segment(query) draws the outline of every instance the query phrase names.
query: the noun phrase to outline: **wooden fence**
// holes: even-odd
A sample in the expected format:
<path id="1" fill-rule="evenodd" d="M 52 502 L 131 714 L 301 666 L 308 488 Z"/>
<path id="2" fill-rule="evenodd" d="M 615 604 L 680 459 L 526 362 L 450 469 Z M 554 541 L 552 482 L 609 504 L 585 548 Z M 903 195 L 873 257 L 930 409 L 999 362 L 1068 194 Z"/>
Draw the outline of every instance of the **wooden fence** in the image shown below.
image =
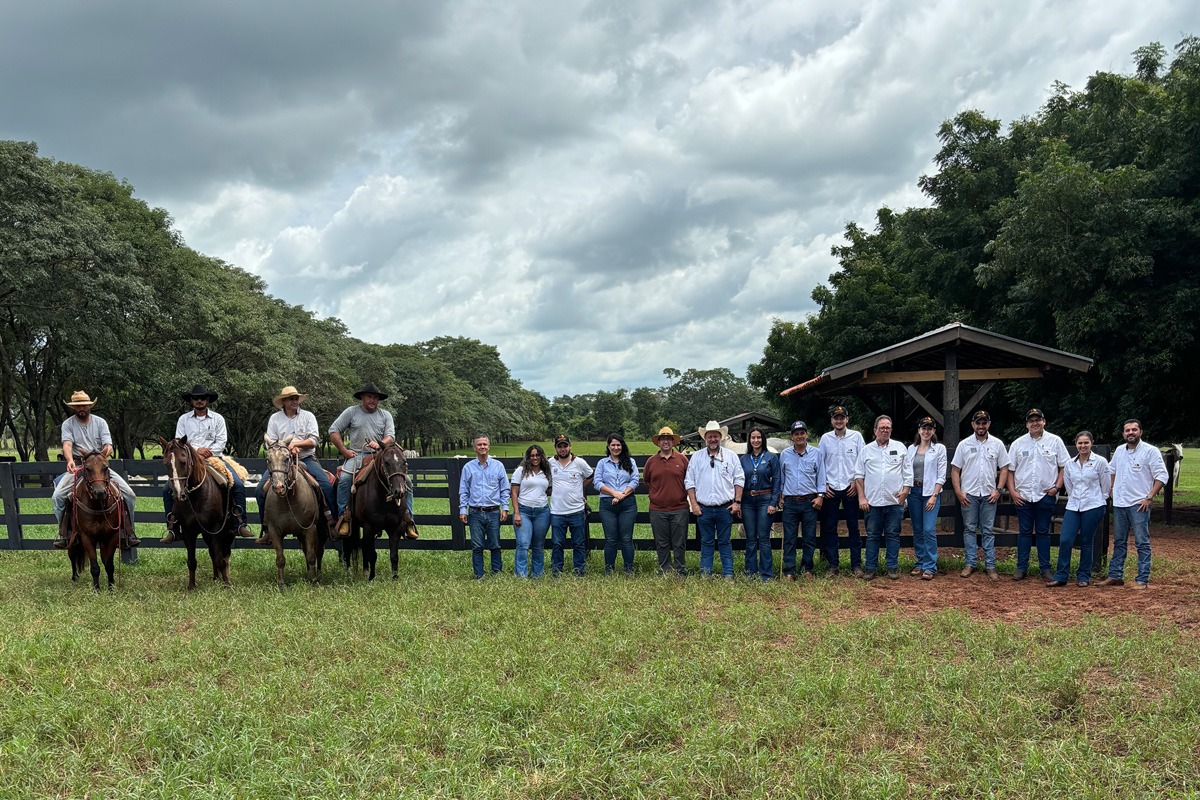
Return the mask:
<path id="1" fill-rule="evenodd" d="M 0 541 L 0 550 L 50 550 L 51 536 L 25 537 L 25 529 L 33 525 L 56 525 L 53 514 L 22 511 L 21 501 L 40 497 L 48 501 L 53 490 L 53 478 L 65 472 L 63 462 L 0 462 L 0 489 L 7 537 Z M 449 527 L 450 538 L 421 535 L 420 539 L 403 542 L 407 550 L 470 550 L 469 536 L 457 513 L 459 500 L 458 487 L 465 458 L 422 458 L 409 460 L 415 498 L 440 498 L 446 506 L 437 513 L 416 513 L 417 528 Z M 161 498 L 166 484 L 162 461 L 113 459 L 109 466 L 127 479 L 138 496 Z M 938 547 L 962 547 L 962 517 L 952 492 L 944 491 L 939 528 L 950 528 L 946 521 L 953 520 L 954 530 L 939 532 Z M 149 511 L 138 509 L 135 515 L 144 548 L 175 547 L 179 545 L 161 545 L 145 526 L 150 526 L 153 531 L 165 530 L 165 512 L 160 509 Z M 996 546 L 1015 547 L 1015 508 L 1011 503 L 1001 503 L 996 514 Z M 1097 570 L 1105 563 L 1108 549 L 1110 518 L 1108 514 L 1094 542 Z M 245 459 L 240 461 L 254 477 L 262 474 L 266 467 L 265 459 Z M 600 533 L 598 512 L 592 508 L 597 502 L 590 500 L 588 520 L 592 534 Z M 502 530 L 501 546 L 512 550 L 511 516 Z M 654 550 L 654 542 L 649 536 L 634 536 L 637 550 Z M 519 458 L 499 458 L 509 473 L 521 462 Z M 688 545 L 691 550 L 700 549 L 694 523 Z M 603 536 L 590 535 L 589 547 L 603 546 Z M 901 536 L 901 547 L 912 547 L 912 535 L 907 533 Z M 649 524 L 649 512 L 639 510 L 637 523 Z M 252 547 L 252 540 L 235 539 L 234 547 Z M 337 469 L 338 462 L 328 460 L 321 462 L 332 471 Z M 1057 523 L 1066 500 L 1060 500 L 1055 516 Z M 735 549 L 744 549 L 744 539 L 734 538 Z M 848 538 L 843 532 L 839 544 L 843 549 L 848 547 Z M 781 537 L 773 538 L 773 547 L 781 547 Z M 290 548 L 299 546 L 290 538 L 284 545 Z M 254 488 L 247 486 L 248 498 L 254 498 Z M 640 469 L 647 457 L 636 457 Z M 1052 545 L 1057 545 L 1057 536 L 1052 530 Z M 865 538 L 865 525 L 860 520 L 860 530 Z M 639 487 L 637 494 L 645 494 L 645 487 Z"/>

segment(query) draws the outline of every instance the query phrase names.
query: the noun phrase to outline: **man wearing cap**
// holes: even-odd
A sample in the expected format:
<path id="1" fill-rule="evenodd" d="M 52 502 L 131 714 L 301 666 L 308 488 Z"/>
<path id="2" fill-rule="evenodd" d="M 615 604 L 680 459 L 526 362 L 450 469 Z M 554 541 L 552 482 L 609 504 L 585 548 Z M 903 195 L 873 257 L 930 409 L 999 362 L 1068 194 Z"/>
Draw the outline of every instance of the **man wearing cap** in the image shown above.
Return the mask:
<path id="1" fill-rule="evenodd" d="M 850 567 L 853 575 L 861 576 L 862 545 L 859 527 L 860 515 L 857 498 L 857 488 L 853 478 L 854 469 L 858 455 L 866 444 L 860 432 L 848 429 L 848 412 L 844 406 L 834 406 L 830 411 L 832 429 L 821 436 L 818 447 L 824 465 L 827 483 L 820 513 L 822 548 L 832 570 L 837 571 L 840 566 L 838 531 L 839 506 L 843 510 L 849 538 Z"/>
<path id="2" fill-rule="evenodd" d="M 886 541 L 886 567 L 888 577 L 894 580 L 899 578 L 898 556 L 903 508 L 914 481 L 912 463 L 904 444 L 890 439 L 892 419 L 882 414 L 875 420 L 873 441 L 865 445 L 856 463 L 855 474 L 861 511 L 865 512 L 867 539 L 863 579 L 871 580 L 877 577 L 878 559 L 881 538 Z"/>
<path id="3" fill-rule="evenodd" d="M 459 520 L 469 526 L 472 549 L 472 566 L 475 578 L 480 581 L 484 576 L 484 548 L 490 550 L 492 575 L 500 574 L 503 568 L 499 534 L 501 524 L 507 520 L 510 483 L 505 469 L 500 460 L 489 457 L 490 439 L 487 435 L 477 435 L 472 442 L 477 457 L 463 465 L 459 487 Z"/>
<path id="4" fill-rule="evenodd" d="M 801 569 L 805 578 L 813 578 L 817 523 L 828 484 L 824 461 L 819 447 L 809 447 L 807 425 L 802 421 L 794 421 L 789 429 L 793 446 L 780 453 L 782 522 L 783 532 L 783 574 L 787 580 L 796 580 L 796 555 L 798 532 L 802 541 Z M 830 562 L 830 570 L 836 571 L 837 558 L 835 554 Z"/>
<path id="5" fill-rule="evenodd" d="M 368 383 L 353 395 L 360 403 L 346 408 L 329 427 L 330 440 L 344 459 L 338 478 L 336 497 L 338 511 L 341 515 L 335 528 L 331 533 L 331 538 L 342 538 L 349 535 L 351 487 L 356 471 L 361 468 L 364 457 L 395 441 L 395 426 L 390 412 L 379 407 L 380 402 L 389 396 L 372 383 Z M 408 495 L 410 517 L 412 512 L 412 491 Z"/>
<path id="6" fill-rule="evenodd" d="M 665 575 L 673 568 L 678 576 L 686 575 L 685 552 L 688 523 L 688 497 L 685 480 L 689 459 L 675 449 L 681 438 L 669 427 L 663 427 L 651 441 L 658 447 L 658 452 L 648 457 L 642 471 L 642 480 L 648 488 L 650 522 L 656 548 L 660 575 Z"/>
<path id="7" fill-rule="evenodd" d="M 685 476 L 685 482 L 691 511 L 696 516 L 696 526 L 701 539 L 700 571 L 703 577 L 711 576 L 715 550 L 719 551 L 723 578 L 732 582 L 734 575 L 734 567 L 731 537 L 733 515 L 740 514 L 740 504 L 745 481 L 744 473 L 739 456 L 730 449 L 721 446 L 721 442 L 728 434 L 728 427 L 720 426 L 715 420 L 698 430 L 705 442 L 706 448 L 691 455 Z"/>
<path id="8" fill-rule="evenodd" d="M 324 513 L 328 530 L 332 532 L 335 526 L 332 515 L 337 503 L 331 482 L 316 457 L 316 448 L 319 443 L 319 428 L 315 417 L 311 412 L 301 409 L 299 405 L 309 397 L 298 391 L 295 386 L 285 386 L 272 401 L 277 410 L 269 419 L 265 437 L 271 441 L 282 441 L 290 436 L 289 450 L 299 458 L 306 471 L 316 480 L 325 504 Z M 264 472 L 259 482 L 257 491 L 261 528 L 261 534 L 255 544 L 271 544 L 267 533 L 267 522 L 264 516 L 265 496 L 269 473 Z"/>
<path id="9" fill-rule="evenodd" d="M 555 456 L 551 461 L 551 492 L 550 499 L 552 539 L 551 546 L 551 574 L 556 577 L 562 573 L 564 566 L 564 547 L 569 530 L 573 556 L 573 570 L 575 575 L 581 576 L 585 574 L 589 533 L 588 510 L 585 498 L 585 489 L 591 484 L 593 471 L 587 461 L 571 453 L 571 441 L 567 435 L 559 434 L 554 441 Z"/>
<path id="10" fill-rule="evenodd" d="M 1009 482 L 1010 495 L 1016 507 L 1018 519 L 1017 564 L 1013 580 L 1024 580 L 1028 571 L 1030 550 L 1035 538 L 1041 577 L 1048 582 L 1054 579 L 1050 561 L 1050 523 L 1063 483 L 1063 471 L 1070 457 L 1062 438 L 1045 430 L 1045 417 L 1040 408 L 1031 408 L 1026 415 L 1027 433 L 1014 441 L 1009 452 L 1011 467 Z"/>
<path id="11" fill-rule="evenodd" d="M 231 492 L 233 505 L 232 513 L 237 523 L 237 536 L 253 538 L 245 518 L 246 496 L 244 484 L 236 469 L 222 453 L 228 438 L 226 423 L 222 415 L 208 407 L 218 399 L 218 395 L 198 383 L 191 391 L 182 393 L 180 397 L 191 404 L 192 410 L 179 417 L 175 432 L 176 440 L 185 437 L 200 457 L 205 459 L 216 457 L 225 462 L 232 482 Z M 169 484 L 164 487 L 164 506 L 168 521 L 168 532 L 159 542 L 166 544 L 174 542 L 179 533 L 178 526 L 173 517 L 174 494 Z"/>
<path id="12" fill-rule="evenodd" d="M 982 546 L 986 574 L 990 580 L 998 580 L 993 527 L 1002 488 L 1008 484 L 1010 461 L 1008 451 L 1003 442 L 989 433 L 991 418 L 987 411 L 979 410 L 970 418 L 974 436 L 958 444 L 951 462 L 951 481 L 964 519 L 964 555 L 965 565 L 959 576 L 966 578 L 977 568 L 977 533 Z"/>
<path id="13" fill-rule="evenodd" d="M 1111 496 L 1113 503 L 1113 552 L 1110 560 L 1108 576 L 1098 585 L 1103 586 L 1122 586 L 1129 534 L 1132 528 L 1137 556 L 1137 573 L 1133 589 L 1148 589 L 1151 565 L 1151 551 L 1149 533 L 1150 511 L 1153 499 L 1170 478 L 1161 451 L 1142 440 L 1142 428 L 1139 419 L 1129 419 L 1123 425 L 1122 434 L 1126 444 L 1113 452 L 1109 468 L 1112 476 Z"/>
<path id="14" fill-rule="evenodd" d="M 98 454 L 107 459 L 114 449 L 109 427 L 105 420 L 90 412 L 96 401 L 83 391 L 77 391 L 63 404 L 75 412 L 61 424 L 61 444 L 67 471 L 58 478 L 52 497 L 52 507 L 59 524 L 59 532 L 53 544 L 56 548 L 67 548 L 70 531 L 70 517 L 63 514 L 75 485 L 74 476 L 86 455 Z M 135 536 L 133 523 L 135 495 L 125 479 L 115 471 L 110 471 L 110 478 L 119 489 L 124 500 L 127 513 L 122 517 L 120 534 L 123 548 L 135 547 L 141 543 Z"/>

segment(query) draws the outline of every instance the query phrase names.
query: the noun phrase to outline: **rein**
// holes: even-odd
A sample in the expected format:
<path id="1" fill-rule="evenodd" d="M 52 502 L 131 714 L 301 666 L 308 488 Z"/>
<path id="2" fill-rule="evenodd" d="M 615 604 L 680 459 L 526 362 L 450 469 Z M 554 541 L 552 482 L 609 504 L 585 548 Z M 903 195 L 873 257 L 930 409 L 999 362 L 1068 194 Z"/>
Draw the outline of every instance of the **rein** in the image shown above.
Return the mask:
<path id="1" fill-rule="evenodd" d="M 191 505 L 191 495 L 205 484 L 208 477 L 208 470 L 206 465 L 199 461 L 197 455 L 190 445 L 179 445 L 185 450 L 185 463 L 187 470 L 184 476 L 171 476 L 171 471 L 174 467 L 175 460 L 173 456 L 168 467 L 168 483 L 174 483 L 184 482 L 184 501 Z M 208 536 L 220 533 L 224 526 L 225 519 L 229 517 L 232 504 L 232 491 L 229 490 L 220 526 L 213 530 L 207 529 L 199 520 L 199 514 L 196 515 L 196 523 L 202 534 Z M 194 486 L 189 486 L 186 482 L 193 478 L 197 470 L 201 473 Z M 193 504 L 193 513 L 195 508 Z"/>
<path id="2" fill-rule="evenodd" d="M 389 482 L 392 476 L 397 474 L 401 476 L 404 484 L 404 488 L 402 496 L 407 493 L 409 484 L 408 476 L 406 471 L 394 473 L 385 477 L 383 467 L 382 455 L 387 449 L 395 447 L 399 449 L 398 445 L 392 444 L 380 450 L 376 456 L 376 471 L 377 478 L 389 501 L 393 499 L 392 492 Z"/>
<path id="3" fill-rule="evenodd" d="M 284 445 L 270 445 L 267 450 L 278 449 L 287 449 L 287 461 L 288 467 L 284 469 L 276 469 L 268 467 L 268 473 L 273 477 L 277 475 L 284 475 L 285 479 L 283 482 L 285 489 L 284 497 L 290 514 L 293 520 L 303 529 L 311 528 L 316 524 L 318 515 L 320 511 L 320 503 L 314 495 L 315 504 L 312 516 L 308 523 L 302 523 L 296 515 L 292 503 L 292 498 L 295 493 L 295 487 L 298 480 L 297 473 L 299 466 L 299 459 Z"/>
<path id="4" fill-rule="evenodd" d="M 108 529 L 118 534 L 122 527 L 125 512 L 124 501 L 119 490 L 114 487 L 109 477 L 99 481 L 81 481 L 80 474 L 84 469 L 78 468 L 72 476 L 72 529 L 67 548 L 73 547 L 79 534 L 79 515 L 81 511 L 93 516 L 101 516 L 108 525 L 108 514 L 116 508 L 116 523 Z M 90 497 L 90 486 L 95 483 L 102 483 L 105 488 L 105 495 L 113 497 L 113 503 L 105 508 L 98 510 L 83 505 L 78 489 L 84 482 L 89 487 L 89 491 L 84 494 L 83 498 Z M 120 544 L 118 540 L 117 553 L 117 588 L 123 587 L 123 571 L 120 553 Z"/>

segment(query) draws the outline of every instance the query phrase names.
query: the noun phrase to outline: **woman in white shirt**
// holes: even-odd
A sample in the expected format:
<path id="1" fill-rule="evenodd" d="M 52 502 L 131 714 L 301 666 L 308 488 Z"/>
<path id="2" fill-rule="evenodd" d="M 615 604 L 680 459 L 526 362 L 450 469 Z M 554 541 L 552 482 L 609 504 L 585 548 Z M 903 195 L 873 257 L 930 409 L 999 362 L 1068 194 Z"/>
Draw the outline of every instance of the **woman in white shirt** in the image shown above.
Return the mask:
<path id="1" fill-rule="evenodd" d="M 512 475 L 511 498 L 515 512 L 513 522 L 516 539 L 514 566 L 515 575 L 520 578 L 540 578 L 544 570 L 544 552 L 546 535 L 550 525 L 550 512 L 547 498 L 551 490 L 551 469 L 544 451 L 539 445 L 531 445 L 526 451 L 524 458 Z M 530 562 L 529 553 L 532 548 L 532 558 Z"/>
<path id="2" fill-rule="evenodd" d="M 1107 511 L 1107 499 L 1112 484 L 1107 459 L 1092 453 L 1093 437 L 1089 431 L 1082 431 L 1074 438 L 1078 455 L 1064 466 L 1064 483 L 1068 496 L 1060 532 L 1057 566 L 1053 579 L 1047 583 L 1048 588 L 1067 586 L 1072 548 L 1078 542 L 1080 554 L 1076 577 L 1077 585 L 1082 588 L 1090 585 L 1093 560 L 1093 542 L 1095 533 Z"/>
<path id="3" fill-rule="evenodd" d="M 937 442 L 935 422 L 931 417 L 925 417 L 918 422 L 918 432 L 913 445 L 908 446 L 908 456 L 913 465 L 914 486 L 908 497 L 909 514 L 912 527 L 916 564 L 911 574 L 925 580 L 931 580 L 937 575 L 937 538 L 936 527 L 940 505 L 940 493 L 945 482 L 947 471 L 947 452 L 945 446 Z"/>

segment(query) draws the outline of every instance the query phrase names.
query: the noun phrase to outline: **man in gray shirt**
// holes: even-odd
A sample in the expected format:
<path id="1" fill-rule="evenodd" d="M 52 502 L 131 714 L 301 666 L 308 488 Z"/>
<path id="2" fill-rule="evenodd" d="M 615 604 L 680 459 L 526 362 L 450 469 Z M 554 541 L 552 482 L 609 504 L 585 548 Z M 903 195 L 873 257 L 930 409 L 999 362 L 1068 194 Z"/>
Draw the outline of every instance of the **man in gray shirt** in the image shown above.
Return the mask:
<path id="1" fill-rule="evenodd" d="M 86 456 L 97 453 L 106 459 L 111 455 L 113 448 L 109 426 L 105 420 L 90 412 L 95 402 L 86 392 L 76 391 L 65 405 L 75 413 L 63 422 L 61 428 L 62 449 L 67 471 L 58 478 L 52 498 L 53 511 L 59 523 L 59 533 L 53 544 L 57 548 L 67 548 L 70 524 L 70 516 L 63 517 L 67 502 L 71 496 L 75 485 L 74 476 Z M 122 519 L 121 537 L 124 547 L 134 547 L 141 543 L 133 533 L 133 520 L 135 495 L 125 479 L 116 472 L 110 472 L 111 481 L 118 487 L 125 502 L 127 513 Z"/>
<path id="2" fill-rule="evenodd" d="M 365 456 L 378 450 L 385 445 L 395 443 L 395 428 L 393 418 L 387 410 L 379 408 L 379 403 L 389 397 L 372 383 L 368 383 L 353 395 L 360 403 L 345 409 L 329 427 L 330 439 L 345 460 L 339 474 L 336 499 L 341 516 L 331 538 L 339 538 L 349 535 L 350 527 L 349 506 L 353 479 Z M 412 515 L 412 491 L 408 495 L 409 511 Z"/>

